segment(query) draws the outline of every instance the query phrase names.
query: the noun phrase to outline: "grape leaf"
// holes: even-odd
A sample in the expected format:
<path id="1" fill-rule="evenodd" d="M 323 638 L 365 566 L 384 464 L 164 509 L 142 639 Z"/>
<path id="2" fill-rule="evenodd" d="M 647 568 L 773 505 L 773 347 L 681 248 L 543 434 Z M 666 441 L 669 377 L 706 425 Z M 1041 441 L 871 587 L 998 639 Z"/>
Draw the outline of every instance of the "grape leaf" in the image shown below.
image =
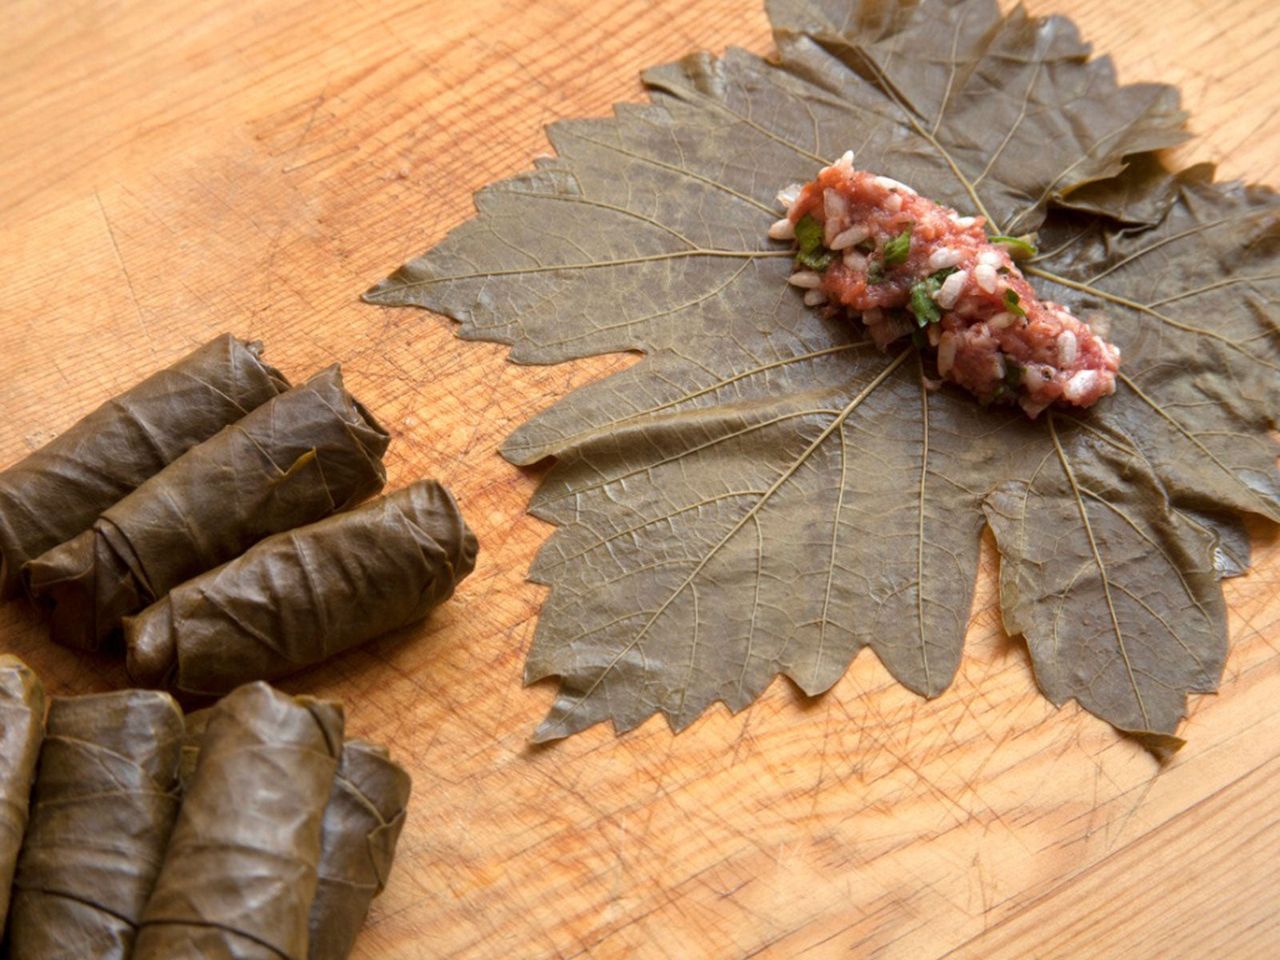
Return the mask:
<path id="1" fill-rule="evenodd" d="M 529 509 L 558 527 L 536 559 L 530 577 L 551 586 L 525 670 L 526 682 L 556 675 L 560 692 L 534 739 L 557 739 L 609 718 L 623 732 L 659 711 L 680 731 L 717 700 L 741 710 L 781 672 L 811 696 L 830 688 L 865 645 L 910 689 L 931 697 L 947 688 L 960 661 L 983 523 L 992 525 L 1001 557 L 1001 604 L 1009 632 L 1025 634 L 1040 689 L 1058 705 L 1070 699 L 1162 752 L 1173 748 L 1187 693 L 1215 689 L 1225 660 L 1225 618 L 1219 578 L 1241 573 L 1249 557 L 1238 514 L 1280 519 L 1276 454 L 1280 205 L 1270 190 L 1215 184 L 1204 167 L 1171 177 L 1147 153 L 1185 139 L 1176 90 L 1162 85 L 1117 86 L 1109 60 L 1093 59 L 1068 20 L 1002 13 L 989 0 L 773 0 L 777 61 L 732 49 L 719 59 L 702 53 L 644 73 L 653 103 L 618 106 L 612 119 L 563 121 L 548 128 L 557 156 L 476 194 L 479 216 L 365 294 L 370 303 L 426 307 L 460 320 L 460 337 L 510 343 L 513 361 L 547 364 L 610 351 L 641 350 L 644 361 L 570 396 L 516 430 L 501 452 L 517 465 L 557 458 Z M 1052 411 L 1033 423 L 1008 408 L 983 409 L 953 388 L 926 389 L 926 361 L 910 346 L 881 355 L 853 323 L 805 307 L 787 281 L 793 251 L 766 238 L 778 187 L 807 179 L 849 147 L 862 168 L 890 175 L 963 212 L 988 215 L 995 233 L 1039 232 L 1039 254 L 1027 268 L 1042 292 L 1086 316 L 1104 313 L 1124 356 L 1120 391 L 1082 415 Z"/>

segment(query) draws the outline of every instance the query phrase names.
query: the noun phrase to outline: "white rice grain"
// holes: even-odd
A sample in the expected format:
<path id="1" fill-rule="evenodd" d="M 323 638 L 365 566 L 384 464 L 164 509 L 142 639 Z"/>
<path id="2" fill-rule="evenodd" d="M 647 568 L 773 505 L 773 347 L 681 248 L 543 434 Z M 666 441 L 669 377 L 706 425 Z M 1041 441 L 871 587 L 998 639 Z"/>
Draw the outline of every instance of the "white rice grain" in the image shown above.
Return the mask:
<path id="1" fill-rule="evenodd" d="M 836 230 L 837 234 L 848 220 L 849 214 L 848 202 L 842 193 L 830 188 L 824 190 L 823 198 L 824 214 L 828 224 L 833 220 L 839 221 L 840 227 Z"/>
<path id="2" fill-rule="evenodd" d="M 850 249 L 843 254 L 843 262 L 845 267 L 854 272 L 859 273 L 866 271 L 867 267 L 867 257 L 855 249 Z"/>
<path id="3" fill-rule="evenodd" d="M 822 276 L 818 273 L 813 271 L 801 270 L 791 274 L 787 281 L 792 285 L 804 289 L 814 289 L 820 286 L 822 281 Z"/>
<path id="4" fill-rule="evenodd" d="M 778 192 L 776 196 L 777 203 L 783 208 L 788 209 L 798 200 L 803 189 L 803 184 L 797 183 L 792 183 Z"/>
<path id="5" fill-rule="evenodd" d="M 794 224 L 789 218 L 785 217 L 773 223 L 769 229 L 768 236 L 773 239 L 780 240 L 790 240 L 795 238 L 795 233 Z"/>
<path id="6" fill-rule="evenodd" d="M 999 267 L 1002 263 L 1002 259 L 999 253 L 993 250 L 984 250 L 979 253 L 978 259 L 979 263 L 985 265 L 995 268 Z"/>
<path id="7" fill-rule="evenodd" d="M 1075 363 L 1078 350 L 1077 338 L 1071 330 L 1063 330 L 1056 338 L 1058 361 L 1059 367 L 1068 367 Z"/>
<path id="8" fill-rule="evenodd" d="M 901 194 L 897 193 L 891 193 L 886 199 L 884 205 L 886 210 L 891 213 L 897 213 L 901 210 L 903 202 Z"/>
<path id="9" fill-rule="evenodd" d="M 827 302 L 827 296 L 821 289 L 810 289 L 804 294 L 803 301 L 806 306 L 815 306 L 823 304 Z"/>
<path id="10" fill-rule="evenodd" d="M 996 314 L 987 321 L 989 328 L 993 330 L 1001 330 L 1006 328 L 1013 324 L 1017 318 L 1013 313 L 1005 311 Z"/>
<path id="11" fill-rule="evenodd" d="M 933 298 L 938 305 L 946 310 L 952 309 L 961 295 L 968 280 L 967 271 L 961 270 L 947 277 L 938 291 Z"/>
<path id="12" fill-rule="evenodd" d="M 900 190 L 913 195 L 917 193 L 914 189 L 898 181 L 888 177 L 882 176 L 876 176 L 873 181 L 883 188 L 889 190 Z"/>
<path id="13" fill-rule="evenodd" d="M 853 172 L 854 152 L 851 150 L 847 150 L 842 155 L 833 165 L 834 168 L 843 172 L 851 174 Z"/>
<path id="14" fill-rule="evenodd" d="M 980 263 L 974 270 L 974 280 L 982 290 L 988 293 L 995 293 L 998 280 L 998 275 L 994 267 L 984 263 Z"/>
<path id="15" fill-rule="evenodd" d="M 939 373 L 944 376 L 951 370 L 954 363 L 957 347 L 957 338 L 952 332 L 945 332 L 940 338 L 937 350 L 937 365 Z"/>
<path id="16" fill-rule="evenodd" d="M 961 216 L 952 212 L 949 216 L 952 221 L 958 226 L 966 229 L 973 226 L 976 222 L 976 218 L 972 216 Z"/>
<path id="17" fill-rule="evenodd" d="M 828 246 L 833 250 L 843 250 L 855 246 L 870 237 L 870 229 L 864 224 L 854 224 L 847 229 L 836 235 Z"/>
<path id="18" fill-rule="evenodd" d="M 946 247 L 939 247 L 930 254 L 928 264 L 930 271 L 936 271 L 958 265 L 963 258 L 963 254 L 954 248 Z"/>
<path id="19" fill-rule="evenodd" d="M 1096 370 L 1086 369 L 1079 371 L 1069 378 L 1063 388 L 1063 395 L 1067 400 L 1074 401 L 1081 399 L 1092 391 L 1096 384 L 1099 375 Z"/>
<path id="20" fill-rule="evenodd" d="M 1023 375 L 1023 384 L 1026 389 L 1034 392 L 1049 382 L 1051 378 L 1039 364 L 1029 364 L 1024 366 Z"/>

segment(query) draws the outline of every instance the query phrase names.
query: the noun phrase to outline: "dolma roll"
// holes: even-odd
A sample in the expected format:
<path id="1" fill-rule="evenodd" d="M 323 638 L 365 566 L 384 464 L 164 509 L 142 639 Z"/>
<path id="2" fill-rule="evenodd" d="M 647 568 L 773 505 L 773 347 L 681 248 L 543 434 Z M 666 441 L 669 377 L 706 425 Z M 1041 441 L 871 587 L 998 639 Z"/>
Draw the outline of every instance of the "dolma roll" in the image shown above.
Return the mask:
<path id="1" fill-rule="evenodd" d="M 192 777 L 155 888 L 145 910 L 134 953 L 135 960 L 175 960 L 232 957 L 245 960 L 305 960 L 308 948 L 308 917 L 317 884 L 323 819 L 342 747 L 343 717 L 339 705 L 288 696 L 260 683 L 240 687 L 212 709 Z"/>
<path id="2" fill-rule="evenodd" d="M 16 875 L 9 925 L 10 956 L 24 960 L 70 960 L 74 958 L 125 960 L 130 957 L 138 923 L 158 872 L 179 805 L 177 769 L 183 725 L 182 713 L 169 695 L 152 691 L 128 690 L 106 694 L 52 699 L 32 801 L 31 816 Z"/>
<path id="3" fill-rule="evenodd" d="M 178 771 L 178 775 L 182 791 L 185 793 L 189 788 L 194 775 L 200 748 L 213 708 L 211 707 L 186 713 Z"/>
<path id="4" fill-rule="evenodd" d="M 0 598 L 17 594 L 24 563 L 87 529 L 108 508 L 179 456 L 288 388 L 285 378 L 261 359 L 262 345 L 223 334 L 101 406 L 29 456 L 0 473 Z"/>
<path id="5" fill-rule="evenodd" d="M 324 817 L 318 888 L 311 908 L 309 960 L 344 960 L 348 957 L 374 898 L 384 889 L 392 866 L 396 844 L 402 828 L 411 785 L 409 774 L 391 759 L 386 749 L 358 739 L 346 742 Z"/>
<path id="6" fill-rule="evenodd" d="M 125 626 L 130 676 L 142 686 L 166 687 L 190 696 L 219 695 L 248 680 L 277 678 L 419 619 L 450 597 L 456 584 L 473 569 L 478 545 L 449 492 L 436 481 L 420 481 L 352 511 L 266 539 L 235 560 L 176 588 Z"/>
<path id="7" fill-rule="evenodd" d="M 44 729 L 45 706 L 43 688 L 38 678 L 26 664 L 12 655 L 0 654 L 0 935 L 4 932 L 12 881 L 28 820 L 31 787 L 34 780 Z"/>
<path id="8" fill-rule="evenodd" d="M 386 480 L 381 458 L 390 436 L 344 388 L 337 365 L 272 400 L 183 455 L 108 510 L 89 529 L 31 562 L 26 569 L 32 596 L 51 612 L 52 637 L 65 645 L 96 651 L 118 634 L 121 618 L 143 609 L 178 584 L 235 557 L 264 537 L 318 520 L 375 494 Z"/>

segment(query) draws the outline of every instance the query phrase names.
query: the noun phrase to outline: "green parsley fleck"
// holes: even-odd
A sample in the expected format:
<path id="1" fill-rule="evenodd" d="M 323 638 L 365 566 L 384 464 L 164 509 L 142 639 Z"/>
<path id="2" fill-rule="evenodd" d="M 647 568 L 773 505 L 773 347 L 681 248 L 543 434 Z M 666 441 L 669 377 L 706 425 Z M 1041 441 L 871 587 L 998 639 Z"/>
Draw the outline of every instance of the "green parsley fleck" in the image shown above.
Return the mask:
<path id="1" fill-rule="evenodd" d="M 823 249 L 819 252 L 810 253 L 800 252 L 796 258 L 797 263 L 806 268 L 820 273 L 826 270 L 835 258 L 835 254 L 829 250 Z"/>
<path id="2" fill-rule="evenodd" d="M 904 231 L 887 242 L 884 247 L 883 254 L 883 261 L 886 266 L 894 266 L 904 263 L 909 255 L 913 224 L 909 223 Z"/>
<path id="3" fill-rule="evenodd" d="M 794 231 L 801 252 L 811 252 L 822 245 L 823 227 L 812 215 L 806 214 L 795 224 Z"/>
<path id="4" fill-rule="evenodd" d="M 908 308 L 915 317 L 919 326 L 923 327 L 930 323 L 938 323 L 941 318 L 941 311 L 933 299 L 947 277 L 956 271 L 956 267 L 949 267 L 938 271 L 923 280 L 917 282 L 911 288 Z"/>
<path id="5" fill-rule="evenodd" d="M 1018 293 L 1011 288 L 1007 288 L 1004 293 L 1003 299 L 1006 310 L 1020 317 L 1027 317 L 1025 309 L 1020 304 L 1020 298 Z"/>
<path id="6" fill-rule="evenodd" d="M 809 214 L 805 214 L 795 225 L 795 232 L 799 250 L 796 259 L 797 263 L 805 268 L 819 272 L 825 271 L 836 256 L 822 244 L 823 226 Z"/>
<path id="7" fill-rule="evenodd" d="M 929 280 L 924 280 L 913 285 L 910 292 L 909 310 L 913 313 L 919 326 L 923 327 L 930 323 L 938 323 L 941 318 L 941 313 L 936 303 L 932 300 L 929 288 Z"/>
<path id="8" fill-rule="evenodd" d="M 1005 369 L 1004 384 L 1011 390 L 1016 391 L 1023 381 L 1024 367 L 1016 361 L 1005 357 Z"/>
<path id="9" fill-rule="evenodd" d="M 1038 252 L 1037 248 L 1033 242 L 1033 233 L 1018 237 L 1005 235 L 996 235 L 990 238 L 990 242 L 995 245 L 1003 246 L 1012 258 L 1016 260 L 1023 260 L 1036 256 Z"/>

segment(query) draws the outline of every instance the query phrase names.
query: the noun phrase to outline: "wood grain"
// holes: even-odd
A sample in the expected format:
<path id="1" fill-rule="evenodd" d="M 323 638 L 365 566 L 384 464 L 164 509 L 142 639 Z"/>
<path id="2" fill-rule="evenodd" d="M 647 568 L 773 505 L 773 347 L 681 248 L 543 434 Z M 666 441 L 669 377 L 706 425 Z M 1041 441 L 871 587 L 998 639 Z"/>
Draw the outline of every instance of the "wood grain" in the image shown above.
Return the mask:
<path id="1" fill-rule="evenodd" d="M 483 542 L 480 566 L 452 604 L 424 628 L 387 639 L 293 680 L 286 687 L 346 699 L 352 732 L 390 743 L 415 774 L 415 797 L 396 873 L 359 942 L 358 957 L 1272 957 L 1280 955 L 1280 553 L 1273 530 L 1255 529 L 1256 570 L 1229 585 L 1232 652 L 1221 694 L 1194 702 L 1186 749 L 1166 768 L 1073 706 L 1056 712 L 1035 691 L 1024 648 L 1001 633 L 986 544 L 963 667 L 952 690 L 928 703 L 897 686 L 867 653 L 829 695 L 809 702 L 782 681 L 739 716 L 716 711 L 674 739 L 658 719 L 620 739 L 603 727 L 543 750 L 525 741 L 552 698 L 548 684 L 522 689 L 518 677 L 543 592 L 522 577 L 548 529 L 522 512 L 539 475 L 510 467 L 494 452 L 520 419 L 629 361 L 615 356 L 549 368 L 510 366 L 497 345 L 459 343 L 442 317 L 362 306 L 357 293 L 470 215 L 473 189 L 527 167 L 547 146 L 542 125 L 641 98 L 637 70 L 699 48 L 769 50 L 768 24 L 755 0 L 535 0 L 517 5 L 490 0 L 310 0 L 16 0 L 0 7 L 0 272 L 6 282 L 0 348 L 0 463 L 12 462 L 112 393 L 222 329 L 266 339 L 270 358 L 296 378 L 341 359 L 353 388 L 392 428 L 391 486 L 432 474 L 452 484 Z M 1226 176 L 1277 177 L 1280 8 L 1271 0 L 1035 0 L 1033 11 L 1071 14 L 1098 49 L 1114 53 L 1122 79 L 1179 82 L 1199 137 L 1176 160 L 1215 159 Z M 123 681 L 119 666 L 50 647 L 32 614 L 13 604 L 0 611 L 0 648 L 26 656 L 57 694 L 105 689 Z"/>

